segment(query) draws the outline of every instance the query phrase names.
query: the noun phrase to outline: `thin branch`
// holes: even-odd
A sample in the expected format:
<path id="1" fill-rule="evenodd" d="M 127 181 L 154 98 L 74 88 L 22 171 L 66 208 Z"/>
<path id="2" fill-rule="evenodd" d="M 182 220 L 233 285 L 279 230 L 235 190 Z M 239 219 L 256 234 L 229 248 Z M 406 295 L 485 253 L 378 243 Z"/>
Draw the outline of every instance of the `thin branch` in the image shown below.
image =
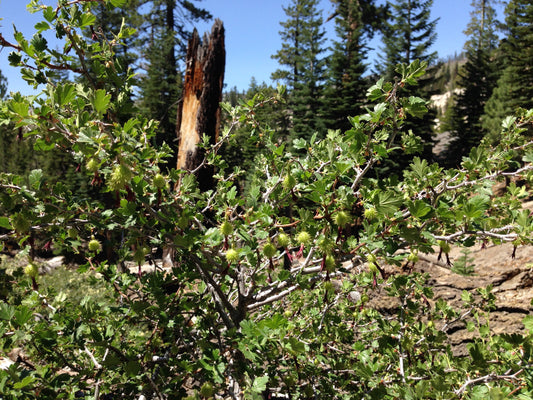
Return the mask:
<path id="1" fill-rule="evenodd" d="M 519 236 L 515 233 L 500 234 L 496 232 L 515 229 L 515 227 L 511 225 L 506 225 L 506 226 L 490 230 L 491 231 L 481 231 L 465 230 L 453 233 L 453 234 L 443 236 L 439 236 L 435 235 L 433 239 L 438 240 L 451 241 L 466 235 L 474 235 L 477 237 L 488 237 L 497 239 L 508 242 L 514 240 Z"/>
<path id="2" fill-rule="evenodd" d="M 455 391 L 455 394 L 462 395 L 466 390 L 470 386 L 480 383 L 486 383 L 494 381 L 502 380 L 509 381 L 517 381 L 519 380 L 518 376 L 525 370 L 521 369 L 513 374 L 509 374 L 499 375 L 493 373 L 473 379 L 467 380 L 460 388 Z"/>
<path id="3" fill-rule="evenodd" d="M 102 370 L 102 365 L 97 361 L 93 354 L 89 351 L 87 347 L 85 345 L 84 350 L 84 352 L 88 355 L 96 369 L 100 370 L 101 368 Z M 107 349 L 106 350 L 107 352 Z"/>

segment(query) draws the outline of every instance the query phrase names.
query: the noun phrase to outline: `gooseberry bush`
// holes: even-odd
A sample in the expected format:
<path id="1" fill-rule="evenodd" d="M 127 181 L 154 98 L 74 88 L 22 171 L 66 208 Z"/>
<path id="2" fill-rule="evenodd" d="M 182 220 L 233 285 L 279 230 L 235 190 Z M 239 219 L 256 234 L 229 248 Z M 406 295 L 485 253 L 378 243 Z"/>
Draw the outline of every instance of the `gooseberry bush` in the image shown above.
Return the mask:
<path id="1" fill-rule="evenodd" d="M 442 251 L 446 256 L 452 244 L 469 247 L 481 242 L 530 244 L 533 222 L 529 212 L 522 209 L 514 185 L 499 198 L 492 195 L 493 182 L 515 177 L 531 183 L 533 154 L 532 141 L 523 134 L 533 122 L 533 111 L 522 110 L 504 121 L 499 145 L 475 147 L 458 168 L 447 170 L 416 157 L 400 176 L 382 174 L 380 167 L 392 153 L 414 154 L 420 140 L 403 128 L 406 116 L 421 116 L 426 110 L 426 100 L 402 94 L 424 73 L 424 63 L 399 66 L 395 82 L 380 80 L 368 90 L 368 113 L 350 118 L 352 128 L 346 132 L 329 131 L 324 139 L 298 139 L 291 145 L 278 141 L 275 130 L 256 123 L 253 110 L 269 101 L 282 101 L 282 91 L 273 99 L 258 96 L 233 108 L 223 104 L 230 120 L 214 146 L 204 139 L 205 164 L 214 167 L 215 188 L 200 192 L 194 173 L 173 169 L 164 163 L 173 150 L 152 145 L 158 123 L 138 117 L 131 101 L 133 73 L 124 70 L 114 51 L 133 30 L 125 27 L 110 41 L 95 30 L 89 43 L 82 34 L 96 21 L 91 12 L 94 2 L 73 0 L 51 8 L 32 1 L 30 8 L 44 17 L 30 41 L 17 32 L 9 58 L 31 85 L 45 84 L 39 96 L 12 95 L 0 105 L 1 122 L 24 132 L 24 140 L 33 140 L 35 151 L 47 153 L 56 147 L 72 156 L 97 195 L 80 194 L 61 181 L 49 181 L 39 169 L 26 176 L 0 174 L 2 242 L 17 241 L 29 266 L 1 271 L 0 352 L 23 349 L 19 361 L 0 373 L 2 399 L 87 398 L 205 399 L 210 398 L 256 399 L 267 398 L 478 399 L 533 396 L 532 317 L 524 318 L 524 334 L 491 335 L 488 318 L 495 299 L 489 288 L 480 288 L 477 297 L 465 292 L 463 308 L 455 309 L 441 299 L 435 299 L 424 275 L 412 271 L 420 255 Z M 52 287 L 40 288 L 33 258 L 41 245 L 59 252 L 78 252 L 86 259 L 77 271 L 111 289 L 114 299 L 72 299 Z M 256 170 L 245 193 L 239 183 L 245 171 L 228 169 L 218 150 L 233 139 L 236 126 L 248 123 L 266 150 L 256 159 Z M 171 255 L 170 268 L 145 274 L 122 268 L 126 261 L 141 267 L 157 247 Z M 467 323 L 477 334 L 461 357 L 455 354 L 447 339 L 453 326 Z M 65 43 L 61 51 L 50 49 L 43 34 L 51 30 Z M 50 78 L 57 69 L 69 70 L 74 80 L 57 82 Z M 393 306 L 385 311 L 371 304 L 378 294 Z M 109 0 L 107 7 L 121 6 L 122 0 Z"/>

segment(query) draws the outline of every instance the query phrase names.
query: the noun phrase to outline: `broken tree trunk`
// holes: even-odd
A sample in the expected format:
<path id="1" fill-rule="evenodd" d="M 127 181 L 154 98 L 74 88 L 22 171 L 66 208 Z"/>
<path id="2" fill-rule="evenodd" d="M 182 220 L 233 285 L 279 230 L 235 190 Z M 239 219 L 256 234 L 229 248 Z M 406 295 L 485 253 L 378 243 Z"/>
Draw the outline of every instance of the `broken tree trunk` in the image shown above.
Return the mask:
<path id="1" fill-rule="evenodd" d="M 195 171 L 202 163 L 205 154 L 197 146 L 204 134 L 208 136 L 211 144 L 217 143 L 220 123 L 220 103 L 222 99 L 222 91 L 224 75 L 225 61 L 224 28 L 221 20 L 216 19 L 209 36 L 205 34 L 202 43 L 196 29 L 194 30 L 192 38 L 189 40 L 186 58 L 186 69 L 182 100 L 178 106 L 177 121 L 177 132 L 178 146 L 177 169 Z M 200 190 L 207 190 L 213 186 L 213 170 L 202 166 L 197 173 Z"/>
<path id="2" fill-rule="evenodd" d="M 202 44 L 196 28 L 189 42 L 187 51 L 185 79 L 182 99 L 178 105 L 176 129 L 178 144 L 177 169 L 195 172 L 198 178 L 199 188 L 204 191 L 213 187 L 213 169 L 205 166 L 200 167 L 204 158 L 204 152 L 197 146 L 204 134 L 208 136 L 211 144 L 217 143 L 220 120 L 220 103 L 222 99 L 222 92 L 225 64 L 224 28 L 221 20 L 216 19 L 209 36 L 205 35 Z M 174 255 L 173 246 L 168 245 L 163 248 L 163 267 L 174 267 Z"/>

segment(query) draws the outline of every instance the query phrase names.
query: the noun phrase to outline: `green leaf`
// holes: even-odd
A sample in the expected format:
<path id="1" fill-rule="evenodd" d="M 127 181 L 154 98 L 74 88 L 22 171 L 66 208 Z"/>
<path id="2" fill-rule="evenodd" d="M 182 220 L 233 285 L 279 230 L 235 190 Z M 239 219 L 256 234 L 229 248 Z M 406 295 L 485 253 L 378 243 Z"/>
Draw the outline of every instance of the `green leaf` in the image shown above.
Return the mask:
<path id="1" fill-rule="evenodd" d="M 533 163 L 533 152 L 529 152 L 525 154 L 522 159 L 524 162 Z"/>
<path id="2" fill-rule="evenodd" d="M 52 6 L 49 6 L 45 8 L 43 12 L 43 16 L 48 22 L 52 22 L 55 19 L 56 15 L 56 14 Z"/>
<path id="3" fill-rule="evenodd" d="M 0 228 L 2 228 L 6 229 L 11 230 L 12 228 L 8 217 L 1 216 L 0 219 Z"/>
<path id="4" fill-rule="evenodd" d="M 26 306 L 22 306 L 16 310 L 14 314 L 14 320 L 18 326 L 22 326 L 30 319 L 32 315 L 32 311 L 27 307 Z"/>
<path id="5" fill-rule="evenodd" d="M 47 49 L 47 41 L 40 33 L 36 33 L 32 38 L 30 43 L 36 51 L 41 52 L 42 52 Z"/>
<path id="6" fill-rule="evenodd" d="M 123 6 L 125 5 L 127 0 L 109 0 L 109 1 L 113 6 L 118 8 Z"/>
<path id="7" fill-rule="evenodd" d="M 109 104 L 111 99 L 111 95 L 107 94 L 105 90 L 103 89 L 99 89 L 94 93 L 94 97 L 92 101 L 92 104 L 94 108 L 97 113 L 102 114 L 106 112 L 109 107 Z"/>
<path id="8" fill-rule="evenodd" d="M 432 209 L 432 207 L 422 200 L 415 200 L 415 201 L 411 203 L 408 207 L 410 212 L 414 217 L 421 218 L 427 215 Z"/>
<path id="9" fill-rule="evenodd" d="M 525 317 L 524 317 L 522 321 L 522 322 L 524 325 L 525 329 L 526 329 L 531 333 L 533 333 L 533 315 L 529 315 Z"/>
<path id="10" fill-rule="evenodd" d="M 246 336 L 253 337 L 257 334 L 256 324 L 249 320 L 243 320 L 240 324 L 242 334 Z"/>
<path id="11" fill-rule="evenodd" d="M 9 111 L 10 111 L 18 115 L 23 118 L 28 116 L 29 114 L 29 103 L 21 101 L 11 101 L 7 103 Z"/>
<path id="12" fill-rule="evenodd" d="M 125 369 L 126 374 L 129 376 L 136 376 L 141 370 L 141 366 L 139 362 L 137 361 L 128 361 L 125 365 L 124 369 Z"/>
<path id="13" fill-rule="evenodd" d="M 36 30 L 40 33 L 43 31 L 48 30 L 50 29 L 50 25 L 46 22 L 45 21 L 41 21 L 34 25 Z"/>
<path id="14" fill-rule="evenodd" d="M 378 122 L 381 120 L 382 114 L 386 111 L 387 107 L 387 103 L 379 103 L 375 105 L 374 109 L 370 114 L 372 118 L 371 117 L 371 122 Z"/>
<path id="15" fill-rule="evenodd" d="M 140 121 L 136 118 L 130 118 L 123 126 L 123 128 L 124 132 L 129 133 L 139 122 Z"/>
<path id="16" fill-rule="evenodd" d="M 428 164 L 426 160 L 419 157 L 414 157 L 410 167 L 414 174 L 416 178 L 422 181 L 426 179 L 428 174 L 429 170 Z"/>
<path id="17" fill-rule="evenodd" d="M 8 56 L 8 60 L 10 65 L 13 66 L 19 66 L 21 62 L 22 58 L 21 54 L 17 52 L 10 52 Z"/>
<path id="18" fill-rule="evenodd" d="M 303 149 L 307 148 L 307 141 L 306 143 L 305 139 L 299 138 L 293 140 L 293 145 L 295 149 Z"/>
<path id="19" fill-rule="evenodd" d="M 75 86 L 71 84 L 66 84 L 64 85 L 59 85 L 54 92 L 54 100 L 60 107 L 73 101 L 75 97 Z"/>
<path id="20" fill-rule="evenodd" d="M 256 377 L 254 380 L 252 387 L 252 392 L 255 393 L 262 393 L 266 388 L 269 378 L 268 376 L 264 376 L 260 377 Z"/>
<path id="21" fill-rule="evenodd" d="M 463 206 L 462 210 L 465 216 L 472 219 L 481 217 L 488 206 L 489 200 L 487 196 L 482 195 L 478 195 L 473 197 L 469 199 L 467 203 Z"/>
<path id="22" fill-rule="evenodd" d="M 306 348 L 305 344 L 294 337 L 289 337 L 287 345 L 288 349 L 294 354 L 302 354 L 306 352 Z"/>
<path id="23" fill-rule="evenodd" d="M 13 386 L 14 389 L 21 389 L 29 385 L 34 382 L 36 378 L 35 377 L 31 375 L 28 375 L 25 377 L 20 381 L 15 383 Z"/>
<path id="24" fill-rule="evenodd" d="M 43 173 L 41 169 L 35 169 L 30 172 L 28 179 L 29 177 L 29 182 L 30 186 L 34 189 L 39 189 L 43 178 Z"/>
<path id="25" fill-rule="evenodd" d="M 502 120 L 502 128 L 506 130 L 510 130 L 513 126 L 517 118 L 513 116 L 508 116 Z"/>
<path id="26" fill-rule="evenodd" d="M 234 200 L 236 198 L 237 192 L 237 188 L 234 186 L 232 186 L 230 190 L 227 192 L 226 196 L 228 200 Z"/>
<path id="27" fill-rule="evenodd" d="M 24 37 L 22 33 L 17 31 L 17 32 L 14 33 L 14 37 L 17 42 L 24 52 L 28 53 L 28 55 L 32 56 L 33 54 L 33 50 L 28 47 L 28 43 L 26 39 Z"/>
<path id="28" fill-rule="evenodd" d="M 521 231 L 523 231 L 529 227 L 531 226 L 532 221 L 529 215 L 529 210 L 521 210 L 517 215 L 515 221 L 519 226 L 521 229 Z"/>
<path id="29" fill-rule="evenodd" d="M 384 95 L 383 87 L 384 79 L 385 78 L 380 78 L 376 83 L 376 84 L 369 88 L 367 92 L 367 98 L 372 102 L 380 100 Z"/>
<path id="30" fill-rule="evenodd" d="M 404 64 L 400 64 L 395 70 L 400 73 L 402 77 L 402 82 L 411 85 L 417 85 L 417 79 L 424 74 L 428 64 L 426 61 L 422 62 L 417 59 L 412 62 L 412 63 L 408 65 Z"/>
<path id="31" fill-rule="evenodd" d="M 385 192 L 379 192 L 374 199 L 374 204 L 378 213 L 386 215 L 390 215 L 397 211 L 398 208 L 401 204 L 403 199 L 397 193 L 390 191 Z"/>
<path id="32" fill-rule="evenodd" d="M 13 306 L 6 304 L 8 303 L 1 302 L 0 305 L 0 319 L 2 320 L 6 320 L 8 321 L 12 319 L 15 313 L 15 309 Z"/>
<path id="33" fill-rule="evenodd" d="M 86 13 L 85 15 L 84 13 L 81 17 L 80 27 L 84 27 L 88 26 L 93 25 L 96 23 L 96 16 L 90 13 Z"/>
<path id="34" fill-rule="evenodd" d="M 418 118 L 422 118 L 427 112 L 428 110 L 426 106 L 426 101 L 420 97 L 410 96 L 408 100 L 408 102 L 405 106 L 405 111 L 411 115 Z"/>

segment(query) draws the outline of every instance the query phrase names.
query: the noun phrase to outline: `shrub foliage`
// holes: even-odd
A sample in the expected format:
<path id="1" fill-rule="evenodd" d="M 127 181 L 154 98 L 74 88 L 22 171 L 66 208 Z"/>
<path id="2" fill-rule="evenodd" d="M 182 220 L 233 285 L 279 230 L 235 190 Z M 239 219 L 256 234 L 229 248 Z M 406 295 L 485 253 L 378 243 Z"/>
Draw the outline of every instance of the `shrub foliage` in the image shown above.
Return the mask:
<path id="1" fill-rule="evenodd" d="M 43 32 L 51 28 L 66 41 L 63 53 L 50 49 L 39 32 L 28 40 L 18 33 L 10 59 L 31 84 L 47 83 L 40 96 L 14 96 L 1 103 L 0 114 L 45 154 L 57 148 L 70 154 L 79 165 L 77 172 L 101 195 L 79 193 L 59 182 L 49 182 L 38 168 L 26 176 L 0 175 L 2 241 L 18 241 L 30 263 L 41 246 L 59 251 L 78 252 L 86 259 L 78 273 L 93 270 L 115 297 L 71 299 L 64 292 L 39 285 L 39 276 L 24 273 L 25 267 L 0 272 L 0 350 L 5 353 L 21 347 L 25 356 L 0 374 L 0 392 L 4 398 L 139 398 L 263 398 L 277 392 L 296 398 L 457 398 L 482 399 L 510 396 L 532 397 L 532 317 L 526 317 L 524 334 L 492 335 L 487 320 L 495 299 L 489 288 L 479 288 L 479 299 L 465 292 L 463 309 L 455 309 L 433 295 L 423 276 L 409 271 L 420 254 L 449 249 L 450 244 L 473 246 L 479 241 L 499 243 L 513 241 L 516 246 L 530 244 L 533 221 L 518 199 L 516 185 L 500 197 L 491 195 L 493 182 L 516 176 L 531 182 L 533 154 L 531 139 L 522 134 L 533 121 L 533 110 L 523 110 L 503 122 L 502 140 L 496 147 L 475 147 L 457 169 L 445 169 L 415 157 L 402 176 L 379 176 L 375 168 L 393 153 L 413 154 L 420 140 L 403 128 L 406 116 L 424 116 L 427 102 L 418 97 L 400 97 L 401 87 L 414 85 L 426 69 L 423 63 L 398 66 L 395 84 L 380 79 L 366 94 L 373 105 L 366 114 L 351 117 L 349 131 L 329 131 L 323 140 L 299 138 L 290 145 L 277 140 L 273 131 L 254 120 L 256 106 L 269 100 L 261 95 L 236 107 L 224 106 L 231 117 L 216 145 L 204 140 L 205 163 L 215 167 L 216 188 L 202 193 L 193 172 L 172 170 L 166 175 L 160 168 L 172 150 L 150 145 L 158 124 L 135 116 L 122 123 L 114 117 L 132 104 L 122 96 L 130 91 L 129 76 L 114 74 L 114 50 L 130 32 L 126 27 L 112 40 L 85 42 L 79 31 L 90 29 L 92 18 L 90 2 L 74 1 L 40 9 L 44 19 L 37 27 Z M 244 171 L 228 168 L 218 152 L 223 144 L 232 141 L 238 124 L 251 124 L 251 133 L 266 150 L 256 160 L 255 173 L 245 194 L 238 190 Z M 128 260 L 141 266 L 151 255 L 152 247 L 173 250 L 173 268 L 139 275 L 119 267 Z M 474 316 L 467 325 L 477 333 L 464 357 L 455 356 L 446 338 L 456 324 L 466 323 L 465 315 Z M 83 83 L 48 83 L 47 76 L 56 67 L 84 75 Z M 387 314 L 370 305 L 377 289 L 385 293 L 396 306 Z M 394 274 L 385 265 L 400 266 Z M 109 7 L 122 2 L 109 0 Z"/>

